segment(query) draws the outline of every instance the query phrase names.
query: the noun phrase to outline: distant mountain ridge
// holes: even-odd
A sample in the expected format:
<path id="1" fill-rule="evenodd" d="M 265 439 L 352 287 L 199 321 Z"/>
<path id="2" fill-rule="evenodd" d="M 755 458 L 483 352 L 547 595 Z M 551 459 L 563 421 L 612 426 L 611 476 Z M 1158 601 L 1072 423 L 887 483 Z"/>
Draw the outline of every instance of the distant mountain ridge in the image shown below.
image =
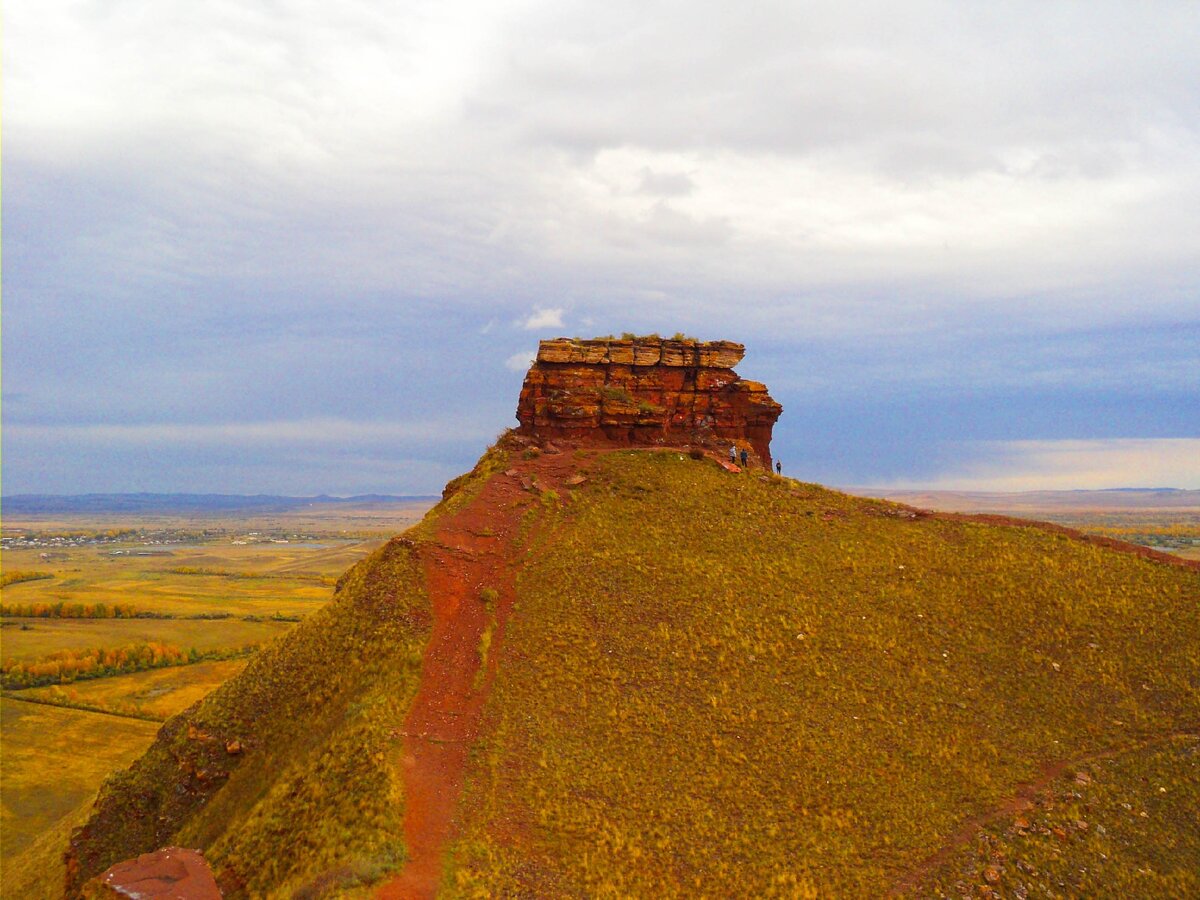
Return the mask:
<path id="1" fill-rule="evenodd" d="M 40 494 L 18 494 L 3 497 L 0 501 L 4 512 L 10 514 L 144 512 L 148 513 L 256 511 L 279 512 L 319 505 L 357 506 L 437 500 L 435 496 L 366 494 L 344 497 L 324 495 L 303 497 L 260 494 L 255 495 L 167 493 L 96 493 L 72 495 Z"/>

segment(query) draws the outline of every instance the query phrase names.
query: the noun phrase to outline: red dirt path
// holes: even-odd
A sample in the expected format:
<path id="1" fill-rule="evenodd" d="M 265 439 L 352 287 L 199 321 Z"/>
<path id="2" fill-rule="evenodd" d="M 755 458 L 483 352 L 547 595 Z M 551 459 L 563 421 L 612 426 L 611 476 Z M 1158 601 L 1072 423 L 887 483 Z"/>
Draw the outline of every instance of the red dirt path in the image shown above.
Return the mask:
<path id="1" fill-rule="evenodd" d="M 522 548 L 517 545 L 521 516 L 526 508 L 537 501 L 538 488 L 561 490 L 563 481 L 580 470 L 585 461 L 577 460 L 569 451 L 512 462 L 510 473 L 491 477 L 478 496 L 457 513 L 440 521 L 432 541 L 417 544 L 435 620 L 424 656 L 420 684 L 406 723 L 402 748 L 406 810 L 405 833 L 410 859 L 397 877 L 381 887 L 376 896 L 393 900 L 424 900 L 435 896 L 442 873 L 444 852 L 453 838 L 454 818 L 468 752 L 477 736 L 481 713 L 494 676 L 496 661 L 514 599 L 515 562 Z M 479 641 L 493 614 L 495 622 L 486 671 L 480 675 Z M 489 588 L 499 593 L 490 610 L 482 598 L 482 591 Z"/>

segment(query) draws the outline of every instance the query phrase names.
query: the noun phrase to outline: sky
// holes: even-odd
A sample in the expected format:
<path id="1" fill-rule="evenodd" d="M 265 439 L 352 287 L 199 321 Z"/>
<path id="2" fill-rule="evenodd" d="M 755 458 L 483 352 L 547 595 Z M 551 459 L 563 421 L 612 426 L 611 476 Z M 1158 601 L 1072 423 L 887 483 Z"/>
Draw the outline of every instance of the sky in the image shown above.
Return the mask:
<path id="1" fill-rule="evenodd" d="M 1182 2 L 829 3 L 495 2 L 8 0 L 3 27 L 3 493 L 158 491 L 312 494 L 434 494 L 510 425 L 526 363 L 541 338 L 652 331 L 745 342 L 740 375 L 765 382 L 784 407 L 772 447 L 788 474 L 823 484 L 1001 490 L 1200 486 L 1200 3 Z"/>

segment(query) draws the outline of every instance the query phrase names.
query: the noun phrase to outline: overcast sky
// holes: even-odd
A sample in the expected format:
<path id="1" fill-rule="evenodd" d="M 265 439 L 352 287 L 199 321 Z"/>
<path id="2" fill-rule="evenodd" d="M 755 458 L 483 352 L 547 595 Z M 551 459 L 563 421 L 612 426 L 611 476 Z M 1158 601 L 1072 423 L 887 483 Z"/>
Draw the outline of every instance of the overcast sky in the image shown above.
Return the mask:
<path id="1" fill-rule="evenodd" d="M 785 408 L 773 445 L 790 475 L 835 484 L 1014 489 L 1200 485 L 1200 3 L 732 3 L 254 2 L 250 0 L 7 0 L 3 28 L 3 492 L 167 491 L 435 493 L 513 420 L 524 363 L 541 337 L 675 330 L 748 345 L 741 375 L 765 381 Z"/>

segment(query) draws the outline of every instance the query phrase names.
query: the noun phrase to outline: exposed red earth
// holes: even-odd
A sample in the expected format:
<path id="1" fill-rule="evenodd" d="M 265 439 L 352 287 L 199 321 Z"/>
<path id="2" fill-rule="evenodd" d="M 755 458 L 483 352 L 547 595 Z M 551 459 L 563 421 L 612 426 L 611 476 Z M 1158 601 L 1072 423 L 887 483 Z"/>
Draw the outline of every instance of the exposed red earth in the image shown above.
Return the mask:
<path id="1" fill-rule="evenodd" d="M 552 452 L 514 461 L 509 470 L 490 479 L 476 497 L 458 513 L 441 521 L 432 542 L 418 544 L 433 607 L 434 625 L 425 656 L 420 686 L 406 724 L 403 742 L 406 813 L 405 828 L 410 860 L 399 876 L 382 887 L 376 896 L 393 900 L 421 900 L 437 895 L 445 851 L 454 837 L 454 819 L 468 752 L 479 733 L 480 719 L 503 644 L 505 626 L 513 609 L 515 576 L 527 541 L 519 538 L 521 516 L 543 490 L 553 490 L 569 499 L 569 486 L 586 478 L 591 457 L 578 455 L 576 445 L 540 442 Z M 1013 798 L 989 813 L 972 820 L 911 878 L 916 880 L 993 819 L 1017 809 L 1067 767 L 1087 760 L 1072 760 L 1047 766 L 1038 780 L 1019 787 Z M 1068 529 L 1022 519 L 934 513 L 913 509 L 914 517 L 944 517 L 958 520 L 1047 529 L 1074 539 L 1099 543 L 1109 548 L 1178 564 L 1195 564 L 1124 542 L 1099 539 Z M 481 597 L 485 589 L 494 590 L 494 628 L 485 672 L 479 673 L 479 643 L 491 613 Z M 734 474 L 741 471 L 713 454 L 708 456 Z M 685 448 L 656 447 L 651 449 L 685 452 Z M 622 447 L 610 447 L 598 452 L 611 452 Z"/>
<path id="2" fill-rule="evenodd" d="M 114 865 L 84 887 L 84 897 L 140 898 L 164 900 L 220 900 L 222 895 L 204 857 L 198 851 L 174 847 L 167 847 Z"/>
<path id="3" fill-rule="evenodd" d="M 524 543 L 519 536 L 522 515 L 544 489 L 562 492 L 584 462 L 568 452 L 551 452 L 516 461 L 507 472 L 492 477 L 474 500 L 457 513 L 441 520 L 432 540 L 418 544 L 417 550 L 425 572 L 434 618 L 431 636 L 425 652 L 420 684 L 405 726 L 402 745 L 406 806 L 405 829 L 409 860 L 399 875 L 378 890 L 378 897 L 409 900 L 434 897 L 440 880 L 444 853 L 453 836 L 453 823 L 468 751 L 478 735 L 480 718 L 513 604 L 515 570 Z M 485 669 L 481 670 L 481 641 L 490 621 L 492 628 Z"/>

